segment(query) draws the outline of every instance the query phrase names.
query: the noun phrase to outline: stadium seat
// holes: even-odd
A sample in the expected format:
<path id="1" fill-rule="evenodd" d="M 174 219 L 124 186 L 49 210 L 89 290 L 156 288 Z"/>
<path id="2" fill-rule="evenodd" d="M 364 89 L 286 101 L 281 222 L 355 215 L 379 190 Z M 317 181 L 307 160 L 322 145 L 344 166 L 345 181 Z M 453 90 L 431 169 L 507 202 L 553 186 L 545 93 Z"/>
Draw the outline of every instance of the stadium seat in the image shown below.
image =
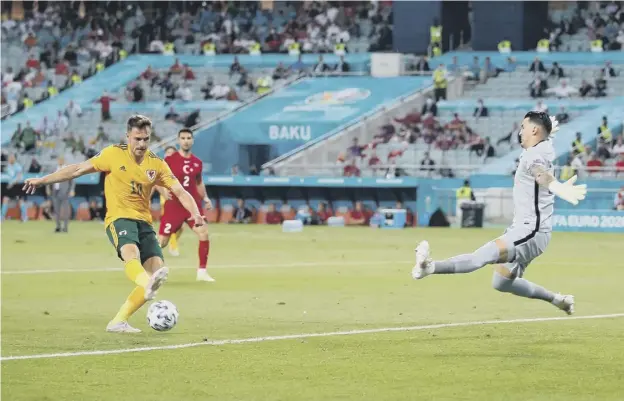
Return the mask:
<path id="1" fill-rule="evenodd" d="M 8 218 L 6 219 L 19 220 L 21 215 L 20 212 L 19 207 L 16 206 L 18 205 L 14 205 L 8 209 L 6 217 Z"/>

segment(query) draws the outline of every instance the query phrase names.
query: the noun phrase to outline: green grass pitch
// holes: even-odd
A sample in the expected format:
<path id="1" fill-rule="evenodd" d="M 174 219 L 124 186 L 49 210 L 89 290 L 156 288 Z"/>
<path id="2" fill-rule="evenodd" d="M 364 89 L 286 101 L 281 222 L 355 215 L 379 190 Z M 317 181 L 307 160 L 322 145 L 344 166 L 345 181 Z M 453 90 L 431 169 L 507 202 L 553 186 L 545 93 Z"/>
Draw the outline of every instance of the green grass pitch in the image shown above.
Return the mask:
<path id="1" fill-rule="evenodd" d="M 172 332 L 158 333 L 146 326 L 144 306 L 130 321 L 144 332 L 136 335 L 109 334 L 103 330 L 132 288 L 99 223 L 73 223 L 68 234 L 54 234 L 50 222 L 2 223 L 2 357 L 115 350 L 273 336 L 486 321 L 564 317 L 562 312 L 543 302 L 518 298 L 491 290 L 491 267 L 464 276 L 434 276 L 418 282 L 410 280 L 414 249 L 419 240 L 429 239 L 436 259 L 471 251 L 501 233 L 497 230 L 419 229 L 388 231 L 365 228 L 306 228 L 302 234 L 282 234 L 279 227 L 213 225 L 210 264 L 217 283 L 195 283 L 196 239 L 188 230 L 182 237 L 181 257 L 166 257 L 171 270 L 169 281 L 158 295 L 177 304 L 181 319 Z M 567 319 L 429 328 L 418 330 L 310 337 L 137 352 L 2 361 L 2 399 L 11 401 L 68 400 L 152 401 L 245 400 L 401 400 L 612 401 L 624 399 L 624 316 L 582 320 Z M 624 314 L 623 290 L 624 272 L 622 235 L 555 233 L 548 251 L 530 266 L 525 277 L 554 290 L 576 295 L 578 316 Z"/>

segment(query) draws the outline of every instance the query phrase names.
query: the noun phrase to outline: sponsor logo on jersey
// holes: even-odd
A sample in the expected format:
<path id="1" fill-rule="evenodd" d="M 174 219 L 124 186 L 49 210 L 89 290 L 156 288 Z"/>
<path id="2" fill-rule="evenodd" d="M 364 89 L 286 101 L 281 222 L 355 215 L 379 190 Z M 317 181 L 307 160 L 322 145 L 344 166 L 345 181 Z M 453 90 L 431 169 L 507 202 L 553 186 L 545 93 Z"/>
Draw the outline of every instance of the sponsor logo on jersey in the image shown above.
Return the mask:
<path id="1" fill-rule="evenodd" d="M 126 167 L 125 166 L 121 166 L 119 169 L 120 171 L 124 171 L 125 172 L 126 171 Z"/>
<path id="2" fill-rule="evenodd" d="M 156 171 L 154 170 L 148 170 L 146 171 L 147 177 L 148 177 L 150 181 L 154 181 L 156 177 Z"/>

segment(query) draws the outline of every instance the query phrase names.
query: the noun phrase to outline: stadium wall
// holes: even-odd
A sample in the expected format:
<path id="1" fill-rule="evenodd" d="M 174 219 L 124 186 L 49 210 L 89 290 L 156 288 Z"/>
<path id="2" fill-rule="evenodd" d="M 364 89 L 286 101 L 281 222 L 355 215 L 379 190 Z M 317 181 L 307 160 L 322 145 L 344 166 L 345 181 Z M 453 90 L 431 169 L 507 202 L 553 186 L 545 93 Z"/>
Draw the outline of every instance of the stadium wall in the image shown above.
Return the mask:
<path id="1" fill-rule="evenodd" d="M 305 204 L 315 207 L 321 202 L 330 202 L 333 208 L 350 208 L 355 201 L 361 201 L 372 210 L 378 207 L 393 207 L 396 201 L 400 201 L 417 215 L 418 225 L 426 226 L 432 213 L 439 208 L 447 215 L 454 215 L 456 207 L 455 190 L 463 184 L 463 179 L 424 179 L 407 177 L 397 178 L 295 177 L 222 176 L 204 175 L 204 179 L 211 197 L 220 205 L 232 205 L 239 196 L 247 200 L 250 205 L 258 207 L 267 202 L 278 205 L 287 204 L 295 208 Z M 623 180 L 587 180 L 590 191 L 587 198 L 578 208 L 558 199 L 555 204 L 556 212 L 553 222 L 556 230 L 569 231 L 624 232 L 624 213 L 612 211 L 614 194 L 623 186 Z M 475 175 L 469 178 L 478 200 L 486 203 L 486 214 L 488 208 L 493 210 L 488 213 L 499 215 L 501 224 L 511 221 L 511 191 L 513 180 L 511 176 Z M 84 205 L 89 197 L 100 197 L 99 175 L 89 175 L 77 179 L 76 196 L 72 201 L 75 210 Z M 29 201 L 39 204 L 44 199 L 42 190 Z M 9 179 L 4 174 L 0 177 L 4 187 Z M 27 173 L 25 178 L 35 176 Z"/>

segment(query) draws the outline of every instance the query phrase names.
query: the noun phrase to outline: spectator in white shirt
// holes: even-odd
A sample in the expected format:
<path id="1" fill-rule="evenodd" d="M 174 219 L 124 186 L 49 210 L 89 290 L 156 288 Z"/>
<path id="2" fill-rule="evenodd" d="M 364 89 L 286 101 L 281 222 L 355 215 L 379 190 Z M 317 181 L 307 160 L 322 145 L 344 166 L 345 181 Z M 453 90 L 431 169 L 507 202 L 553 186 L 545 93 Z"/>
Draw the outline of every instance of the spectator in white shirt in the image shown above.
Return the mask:
<path id="1" fill-rule="evenodd" d="M 60 111 L 58 111 L 57 117 L 54 123 L 53 132 L 54 130 L 53 134 L 58 135 L 63 134 L 66 130 L 69 124 L 68 118 Z"/>
<path id="2" fill-rule="evenodd" d="M 614 156 L 620 154 L 620 155 L 624 155 L 624 136 L 620 135 L 617 139 L 615 144 L 612 149 L 611 152 Z"/>
<path id="3" fill-rule="evenodd" d="M 9 83 L 13 82 L 15 74 L 14 75 L 13 71 L 11 67 L 8 67 L 6 71 L 2 76 L 2 84 L 5 85 L 9 84 Z"/>
<path id="4" fill-rule="evenodd" d="M 179 89 L 176 95 L 182 100 L 185 101 L 191 101 L 192 99 L 192 92 L 189 86 L 188 85 L 184 85 L 179 88 Z"/>
<path id="5" fill-rule="evenodd" d="M 82 110 L 80 106 L 76 103 L 72 101 L 70 101 L 66 109 L 66 113 L 69 118 L 71 118 L 75 116 L 80 117 L 82 114 Z"/>
<path id="6" fill-rule="evenodd" d="M 566 78 L 560 80 L 560 85 L 552 88 L 547 89 L 545 92 L 547 94 L 556 96 L 558 98 L 567 98 L 576 95 L 579 93 L 578 89 L 568 85 Z"/>
<path id="7" fill-rule="evenodd" d="M 164 45 L 162 41 L 156 39 L 151 42 L 149 48 L 150 52 L 156 52 L 163 53 L 164 51 Z"/>
<path id="8" fill-rule="evenodd" d="M 579 178 L 584 178 L 585 176 L 585 162 L 584 162 L 582 154 L 578 153 L 577 153 L 573 159 L 571 163 L 571 167 L 575 170 Z"/>

